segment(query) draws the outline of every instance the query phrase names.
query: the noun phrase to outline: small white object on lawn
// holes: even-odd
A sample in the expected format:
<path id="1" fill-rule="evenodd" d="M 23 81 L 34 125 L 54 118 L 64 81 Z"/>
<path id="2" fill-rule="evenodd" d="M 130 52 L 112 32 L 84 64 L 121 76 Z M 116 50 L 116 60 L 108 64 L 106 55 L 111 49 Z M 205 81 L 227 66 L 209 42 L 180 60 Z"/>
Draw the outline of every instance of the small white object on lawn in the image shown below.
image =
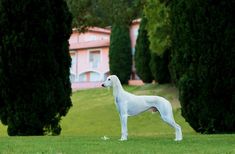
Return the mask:
<path id="1" fill-rule="evenodd" d="M 100 138 L 103 140 L 109 140 L 111 138 L 104 136 Z"/>

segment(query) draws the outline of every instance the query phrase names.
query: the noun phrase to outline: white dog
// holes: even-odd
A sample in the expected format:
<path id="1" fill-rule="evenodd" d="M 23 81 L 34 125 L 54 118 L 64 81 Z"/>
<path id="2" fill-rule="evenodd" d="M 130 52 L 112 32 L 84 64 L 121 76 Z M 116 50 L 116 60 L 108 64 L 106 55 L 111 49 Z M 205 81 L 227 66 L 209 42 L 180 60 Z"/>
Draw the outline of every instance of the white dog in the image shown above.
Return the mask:
<path id="1" fill-rule="evenodd" d="M 127 140 L 128 133 L 127 128 L 127 120 L 128 116 L 133 116 L 150 109 L 158 110 L 160 113 L 162 119 L 171 126 L 175 129 L 175 141 L 178 141 L 182 140 L 182 133 L 181 128 L 175 121 L 173 116 L 172 107 L 170 103 L 165 98 L 157 96 L 137 96 L 127 92 L 123 89 L 121 84 L 117 76 L 114 75 L 110 75 L 102 85 L 104 87 L 113 87 L 113 95 L 115 99 L 115 104 L 119 113 L 120 117 L 121 125 L 121 141 Z"/>

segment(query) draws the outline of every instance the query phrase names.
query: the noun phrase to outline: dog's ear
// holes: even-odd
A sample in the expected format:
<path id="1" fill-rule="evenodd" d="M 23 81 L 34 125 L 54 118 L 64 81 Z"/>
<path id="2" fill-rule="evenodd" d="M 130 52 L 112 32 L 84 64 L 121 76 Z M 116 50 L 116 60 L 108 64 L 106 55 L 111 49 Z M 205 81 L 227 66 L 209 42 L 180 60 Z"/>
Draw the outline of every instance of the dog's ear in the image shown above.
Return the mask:
<path id="1" fill-rule="evenodd" d="M 112 83 L 114 86 L 116 84 L 117 80 L 117 76 L 116 75 L 112 75 L 111 77 Z"/>
<path id="2" fill-rule="evenodd" d="M 114 75 L 113 74 L 112 76 L 110 76 L 112 83 L 115 79 Z"/>
<path id="3" fill-rule="evenodd" d="M 112 81 L 115 77 L 115 75 L 111 75 L 108 77 L 110 77 Z"/>

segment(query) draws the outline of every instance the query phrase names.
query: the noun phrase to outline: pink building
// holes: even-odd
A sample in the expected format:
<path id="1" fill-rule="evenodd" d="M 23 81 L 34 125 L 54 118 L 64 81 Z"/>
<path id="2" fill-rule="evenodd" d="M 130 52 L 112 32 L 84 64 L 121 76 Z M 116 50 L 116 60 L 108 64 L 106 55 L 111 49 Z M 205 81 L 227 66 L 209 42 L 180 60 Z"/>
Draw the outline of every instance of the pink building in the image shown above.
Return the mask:
<path id="1" fill-rule="evenodd" d="M 138 32 L 141 19 L 137 19 L 132 21 L 132 25 L 130 27 L 130 37 L 131 41 L 132 55 L 134 59 L 135 50 L 136 41 L 138 36 Z M 132 73 L 131 80 L 138 80 L 139 78 L 136 73 L 135 64 L 135 63 L 133 58 Z"/>
<path id="2" fill-rule="evenodd" d="M 109 58 L 108 53 L 109 55 L 110 36 L 111 30 L 109 29 L 100 28 L 96 27 L 88 28 L 88 31 L 84 33 L 80 33 L 74 29 L 72 34 L 69 40 L 70 45 L 69 50 L 70 48 L 70 53 L 72 60 L 72 65 L 70 69 L 71 74 L 70 79 L 72 83 L 72 89 L 78 89 L 89 88 L 100 87 L 101 82 L 104 81 L 109 74 Z M 135 19 L 130 27 L 130 32 L 132 52 L 134 55 L 135 49 L 135 44 L 138 33 L 140 19 L 136 20 Z M 136 79 L 137 77 L 135 73 L 135 69 L 133 65 L 133 72 L 131 78 Z"/>

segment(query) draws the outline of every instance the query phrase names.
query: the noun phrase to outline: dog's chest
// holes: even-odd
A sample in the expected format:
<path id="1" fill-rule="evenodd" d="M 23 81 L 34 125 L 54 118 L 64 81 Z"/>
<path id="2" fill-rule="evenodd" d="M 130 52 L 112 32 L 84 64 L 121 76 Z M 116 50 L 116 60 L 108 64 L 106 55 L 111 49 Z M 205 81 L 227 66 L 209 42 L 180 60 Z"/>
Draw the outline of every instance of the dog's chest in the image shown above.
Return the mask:
<path id="1" fill-rule="evenodd" d="M 124 106 L 126 106 L 122 103 L 122 99 L 121 101 L 119 97 L 115 97 L 115 102 L 118 112 L 120 113 L 124 112 Z"/>

